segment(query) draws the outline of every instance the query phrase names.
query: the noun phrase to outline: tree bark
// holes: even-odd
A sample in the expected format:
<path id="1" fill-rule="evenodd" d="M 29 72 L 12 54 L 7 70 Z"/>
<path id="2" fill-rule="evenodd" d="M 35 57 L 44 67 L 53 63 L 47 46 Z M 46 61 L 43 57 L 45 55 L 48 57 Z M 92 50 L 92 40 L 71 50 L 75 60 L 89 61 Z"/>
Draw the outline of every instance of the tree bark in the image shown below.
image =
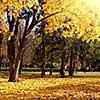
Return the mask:
<path id="1" fill-rule="evenodd" d="M 2 42 L 3 36 L 1 32 L 0 35 L 0 70 L 1 72 L 1 68 L 2 58 L 1 52 Z M 0 30 L 1 30 L 1 29 L 0 28 Z"/>
<path id="2" fill-rule="evenodd" d="M 65 46 L 65 38 L 63 38 L 62 45 L 62 53 L 61 60 L 60 73 L 62 78 L 65 77 L 65 63 L 64 65 L 65 61 L 65 57 L 66 53 Z"/>
<path id="3" fill-rule="evenodd" d="M 18 80 L 18 74 L 19 70 L 20 60 L 18 61 L 18 65 L 16 65 L 16 63 L 12 65 L 14 66 L 10 65 L 10 73 L 9 80 L 7 81 L 12 82 L 17 82 Z"/>
<path id="4" fill-rule="evenodd" d="M 1 70 L 1 66 L 2 60 L 1 49 L 1 45 L 0 48 L 0 72 Z"/>
<path id="5" fill-rule="evenodd" d="M 41 67 L 42 69 L 41 77 L 44 77 L 45 75 L 45 63 L 43 63 Z"/>
<path id="6" fill-rule="evenodd" d="M 22 70 L 23 62 L 23 58 L 21 57 L 19 68 L 19 74 L 21 74 Z"/>
<path id="7" fill-rule="evenodd" d="M 16 58 L 14 62 L 11 61 L 13 60 L 9 58 L 10 61 L 9 62 L 10 71 L 9 80 L 7 81 L 12 82 L 17 82 L 18 80 L 18 75 L 20 64 L 21 50 L 21 48 L 16 55 Z M 10 56 L 10 55 L 9 54 L 9 56 Z"/>
<path id="8" fill-rule="evenodd" d="M 7 46 L 8 46 L 7 50 L 8 54 L 7 52 L 9 61 L 10 74 L 8 82 L 9 81 L 13 81 L 13 76 L 12 78 L 14 70 L 15 54 L 15 47 L 14 40 L 13 42 L 14 37 L 11 37 L 11 40 L 7 41 Z"/>
<path id="9" fill-rule="evenodd" d="M 73 49 L 71 48 L 70 61 L 69 74 L 69 76 L 73 76 L 74 69 L 73 66 Z"/>
<path id="10" fill-rule="evenodd" d="M 65 77 L 65 68 L 64 64 L 65 56 L 65 52 L 64 50 L 61 58 L 61 62 L 60 73 L 62 78 Z"/>
<path id="11" fill-rule="evenodd" d="M 52 75 L 53 69 L 53 48 L 51 54 L 51 59 L 50 70 L 50 75 Z"/>
<path id="12" fill-rule="evenodd" d="M 18 74 L 20 62 L 20 60 L 22 49 L 21 47 L 18 47 L 18 51 L 15 58 L 15 43 L 14 38 L 16 37 L 12 36 L 11 39 L 12 40 L 7 41 L 8 49 L 7 48 L 8 53 L 9 65 L 10 70 L 9 79 L 8 81 L 10 82 L 14 82 L 18 81 Z"/>
<path id="13" fill-rule="evenodd" d="M 45 75 L 45 42 L 44 44 L 45 37 L 45 33 L 43 31 L 42 36 L 42 60 L 43 62 L 41 68 L 42 68 L 41 77 L 44 77 Z"/>
<path id="14" fill-rule="evenodd" d="M 20 61 L 19 70 L 19 74 L 21 74 L 23 63 L 23 58 L 25 49 L 22 53 Z"/>
<path id="15" fill-rule="evenodd" d="M 52 75 L 53 69 L 53 44 L 51 42 L 51 52 L 50 65 L 50 75 Z M 51 39 L 51 41 L 52 41 L 52 40 Z"/>

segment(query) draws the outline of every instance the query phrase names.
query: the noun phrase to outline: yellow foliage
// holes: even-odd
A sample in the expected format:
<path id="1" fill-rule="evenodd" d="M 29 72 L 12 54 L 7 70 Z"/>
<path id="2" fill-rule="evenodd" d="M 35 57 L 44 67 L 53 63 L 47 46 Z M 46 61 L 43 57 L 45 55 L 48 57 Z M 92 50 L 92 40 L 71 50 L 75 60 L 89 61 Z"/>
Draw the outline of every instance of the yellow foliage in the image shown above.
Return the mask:
<path id="1" fill-rule="evenodd" d="M 77 26 L 77 27 L 72 28 L 72 30 L 64 32 L 63 33 L 62 35 L 65 37 L 72 37 L 76 35 L 77 33 L 77 38 L 84 37 L 83 40 L 90 39 L 88 40 L 93 39 L 91 40 L 98 39 L 99 41 L 100 37 L 100 29 L 99 25 L 100 21 L 99 22 L 100 17 L 100 13 L 99 6 L 96 7 L 98 0 L 96 0 L 94 3 L 94 0 L 90 3 L 89 4 L 90 0 L 85 1 L 81 0 L 45 0 L 43 1 L 47 3 L 43 5 L 44 15 L 45 16 L 41 16 L 41 19 L 46 16 L 56 12 L 60 12 L 59 13 L 45 20 L 47 21 L 49 25 L 45 28 L 46 33 L 52 33 L 59 28 L 65 26 L 69 26 L 71 23 Z M 3 2 L 0 2 L 0 21 L 6 22 L 7 15 L 6 10 L 7 8 L 9 11 L 9 16 L 17 17 L 16 16 L 17 14 L 21 14 L 22 12 L 22 8 L 25 7 L 30 7 L 34 4 L 36 9 L 41 10 L 38 7 L 38 0 L 3 0 Z M 87 28 L 87 27 L 91 29 L 90 23 L 94 24 L 92 28 L 94 31 L 88 33 L 85 31 Z M 71 19 L 71 22 L 67 23 L 63 23 L 66 18 L 66 17 Z M 3 27 L 4 31 L 5 29 L 7 30 L 4 26 L 0 26 L 1 27 Z M 77 31 L 77 32 L 75 31 L 76 29 Z M 4 32 L 7 33 L 7 32 L 8 31 Z M 14 11 L 11 11 L 12 10 Z M 80 28 L 77 28 L 78 27 Z"/>
<path id="2" fill-rule="evenodd" d="M 45 27 L 48 29 L 44 29 L 51 33 L 58 28 L 64 26 L 68 26 L 70 23 L 65 23 L 65 24 L 63 23 L 66 17 L 71 19 L 71 22 L 73 24 L 78 26 L 76 27 L 75 27 L 71 30 L 67 32 L 64 31 L 62 34 L 64 37 L 74 37 L 77 33 L 77 38 L 81 38 L 84 37 L 83 40 L 88 40 L 86 41 L 91 40 L 98 39 L 100 36 L 100 31 L 99 33 L 100 29 L 97 24 L 98 23 L 100 23 L 95 21 L 100 19 L 96 19 L 98 18 L 94 16 L 96 15 L 99 16 L 100 12 L 97 12 L 95 9 L 95 12 L 90 11 L 90 9 L 91 11 L 93 6 L 88 6 L 93 4 L 90 3 L 89 5 L 88 3 L 84 1 L 84 2 L 80 0 L 44 0 L 46 1 L 46 5 L 43 6 L 43 7 L 45 11 L 45 15 L 48 15 L 55 12 L 61 11 L 61 13 L 59 13 L 52 17 L 47 19 L 48 23 L 49 23 L 48 27 Z M 95 25 L 92 28 L 94 31 L 88 34 L 90 35 L 88 36 L 85 30 L 87 27 L 90 28 L 89 23 L 93 23 Z M 73 32 L 76 30 L 77 30 L 77 32 Z M 95 36 L 94 33 L 95 31 L 95 33 Z M 78 27 L 80 28 L 77 28 Z"/>

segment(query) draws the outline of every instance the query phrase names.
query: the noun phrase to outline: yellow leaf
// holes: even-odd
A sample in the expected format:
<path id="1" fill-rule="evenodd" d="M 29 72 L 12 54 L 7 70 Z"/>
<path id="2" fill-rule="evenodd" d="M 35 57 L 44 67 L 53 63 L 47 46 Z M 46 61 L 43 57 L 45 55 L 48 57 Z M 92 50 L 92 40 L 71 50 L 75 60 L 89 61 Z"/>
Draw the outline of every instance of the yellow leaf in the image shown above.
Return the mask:
<path id="1" fill-rule="evenodd" d="M 11 35 L 8 36 L 8 41 L 12 40 L 11 39 Z"/>

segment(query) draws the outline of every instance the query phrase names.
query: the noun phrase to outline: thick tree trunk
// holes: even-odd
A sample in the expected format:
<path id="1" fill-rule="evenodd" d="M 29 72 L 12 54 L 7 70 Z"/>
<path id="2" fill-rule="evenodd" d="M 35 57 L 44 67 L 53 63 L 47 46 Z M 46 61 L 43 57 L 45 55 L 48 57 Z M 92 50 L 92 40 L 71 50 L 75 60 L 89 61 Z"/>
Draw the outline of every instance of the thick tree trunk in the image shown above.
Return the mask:
<path id="1" fill-rule="evenodd" d="M 14 72 L 14 68 L 15 56 L 15 45 L 13 41 L 13 36 L 10 41 L 7 41 L 7 44 L 8 48 L 7 49 L 9 62 L 10 74 L 8 82 L 9 81 L 13 81 L 13 77 L 12 77 Z"/>
<path id="2" fill-rule="evenodd" d="M 73 76 L 74 71 L 73 62 L 73 49 L 71 48 L 70 61 L 69 74 L 69 76 Z"/>
<path id="3" fill-rule="evenodd" d="M 17 65 L 16 62 L 14 65 L 13 63 L 13 67 L 11 63 L 10 67 L 10 71 L 9 80 L 7 81 L 12 82 L 17 82 L 18 80 L 18 73 L 19 71 L 20 59 Z"/>
<path id="4" fill-rule="evenodd" d="M 15 82 L 18 81 L 18 74 L 20 62 L 21 52 L 21 48 L 19 48 L 17 54 L 16 55 L 16 59 L 15 56 L 15 43 L 13 42 L 13 38 L 9 41 L 8 42 L 8 53 L 9 65 L 10 71 L 9 76 L 9 80 L 7 81 L 11 82 Z"/>

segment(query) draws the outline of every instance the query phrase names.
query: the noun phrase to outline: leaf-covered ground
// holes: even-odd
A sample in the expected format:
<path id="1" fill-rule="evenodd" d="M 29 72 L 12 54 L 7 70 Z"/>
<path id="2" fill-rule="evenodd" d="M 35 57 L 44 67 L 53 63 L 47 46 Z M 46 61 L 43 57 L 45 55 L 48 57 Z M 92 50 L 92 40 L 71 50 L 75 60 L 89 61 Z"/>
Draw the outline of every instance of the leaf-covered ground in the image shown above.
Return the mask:
<path id="1" fill-rule="evenodd" d="M 28 77 L 22 77 L 20 78 L 20 82 L 10 83 L 12 82 L 7 82 L 8 78 L 0 74 L 0 100 L 100 100 L 100 77 L 80 77 L 68 78 L 70 77 L 62 78 L 32 78 L 32 77 L 28 79 Z"/>

